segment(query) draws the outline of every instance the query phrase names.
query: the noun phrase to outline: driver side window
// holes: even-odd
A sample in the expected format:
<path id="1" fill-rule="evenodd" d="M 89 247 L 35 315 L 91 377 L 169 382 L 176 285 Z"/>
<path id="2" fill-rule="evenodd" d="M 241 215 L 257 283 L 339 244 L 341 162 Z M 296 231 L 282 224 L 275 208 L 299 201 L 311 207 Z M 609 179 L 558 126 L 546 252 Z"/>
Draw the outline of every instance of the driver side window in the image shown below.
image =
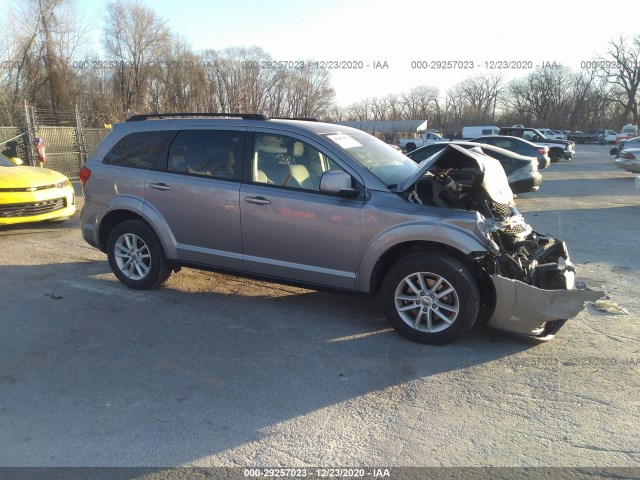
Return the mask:
<path id="1" fill-rule="evenodd" d="M 324 171 L 340 169 L 338 165 L 312 146 L 295 138 L 280 135 L 256 133 L 254 137 L 252 164 L 252 182 L 265 183 L 285 187 L 315 191 L 319 191 L 320 179 Z"/>

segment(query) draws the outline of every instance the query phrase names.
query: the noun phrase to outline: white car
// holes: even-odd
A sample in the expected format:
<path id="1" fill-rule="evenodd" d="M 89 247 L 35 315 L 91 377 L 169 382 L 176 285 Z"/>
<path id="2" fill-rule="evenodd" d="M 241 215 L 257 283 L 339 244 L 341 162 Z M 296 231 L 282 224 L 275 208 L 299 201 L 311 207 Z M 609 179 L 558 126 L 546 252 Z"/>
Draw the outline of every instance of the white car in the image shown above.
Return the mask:
<path id="1" fill-rule="evenodd" d="M 562 133 L 557 133 L 556 131 L 546 128 L 537 128 L 537 130 L 543 134 L 547 139 L 562 140 L 566 140 L 566 136 Z"/>
<path id="2" fill-rule="evenodd" d="M 628 171 L 632 173 L 640 174 L 640 148 L 629 148 L 621 151 L 620 150 L 619 157 L 615 160 L 614 164 L 617 168 Z"/>
<path id="3" fill-rule="evenodd" d="M 557 140 L 558 139 L 566 140 L 567 138 L 567 137 L 566 133 L 560 130 L 554 130 L 554 131 L 558 136 Z"/>
<path id="4" fill-rule="evenodd" d="M 621 153 L 624 150 L 629 149 L 631 148 L 636 149 L 640 148 L 640 136 L 635 137 L 631 138 L 618 142 L 618 148 Z"/>
<path id="5" fill-rule="evenodd" d="M 612 130 L 605 130 L 605 131 L 600 141 L 601 144 L 607 144 L 611 143 L 612 144 L 616 142 L 617 132 L 616 132 Z"/>

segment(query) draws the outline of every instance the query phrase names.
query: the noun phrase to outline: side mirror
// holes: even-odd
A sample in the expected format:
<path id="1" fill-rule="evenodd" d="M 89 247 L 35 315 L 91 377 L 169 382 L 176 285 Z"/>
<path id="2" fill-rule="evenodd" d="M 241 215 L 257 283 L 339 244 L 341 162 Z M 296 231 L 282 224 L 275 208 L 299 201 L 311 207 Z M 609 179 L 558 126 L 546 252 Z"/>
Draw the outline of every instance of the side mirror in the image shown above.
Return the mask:
<path id="1" fill-rule="evenodd" d="M 322 192 L 335 194 L 346 197 L 356 197 L 360 192 L 360 190 L 356 188 L 352 188 L 352 180 L 351 175 L 341 170 L 326 171 L 323 174 L 320 181 L 320 191 Z"/>
<path id="2" fill-rule="evenodd" d="M 20 158 L 14 157 L 13 157 L 9 159 L 15 164 L 19 166 L 23 164 L 23 162 Z"/>

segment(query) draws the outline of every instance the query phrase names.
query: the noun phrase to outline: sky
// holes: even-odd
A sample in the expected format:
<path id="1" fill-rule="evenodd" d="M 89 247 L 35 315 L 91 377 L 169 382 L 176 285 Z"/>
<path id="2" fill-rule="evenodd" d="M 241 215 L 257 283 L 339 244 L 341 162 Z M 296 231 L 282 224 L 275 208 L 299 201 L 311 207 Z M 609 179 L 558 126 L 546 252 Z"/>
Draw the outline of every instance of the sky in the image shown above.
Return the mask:
<path id="1" fill-rule="evenodd" d="M 443 93 L 457 82 L 479 73 L 502 73 L 508 79 L 524 76 L 540 65 L 562 64 L 576 70 L 599 54 L 605 55 L 611 40 L 640 34 L 640 2 L 625 3 L 624 12 L 612 3 L 610 8 L 601 3 L 593 4 L 575 1 L 531 2 L 494 0 L 487 2 L 464 0 L 435 2 L 398 0 L 141 0 L 166 21 L 173 32 L 179 35 L 196 51 L 208 49 L 220 50 L 234 46 L 258 46 L 280 61 L 345 61 L 362 68 L 331 69 L 331 77 L 338 105 L 347 105 L 364 98 L 404 92 L 421 85 L 437 86 Z M 100 33 L 106 1 L 76 0 L 77 8 L 93 27 L 95 50 L 100 51 Z M 433 68 L 443 61 L 457 62 L 458 68 Z M 12 0 L 0 0 L 0 11 L 5 10 Z M 494 67 L 505 65 L 510 68 L 490 69 Z"/>

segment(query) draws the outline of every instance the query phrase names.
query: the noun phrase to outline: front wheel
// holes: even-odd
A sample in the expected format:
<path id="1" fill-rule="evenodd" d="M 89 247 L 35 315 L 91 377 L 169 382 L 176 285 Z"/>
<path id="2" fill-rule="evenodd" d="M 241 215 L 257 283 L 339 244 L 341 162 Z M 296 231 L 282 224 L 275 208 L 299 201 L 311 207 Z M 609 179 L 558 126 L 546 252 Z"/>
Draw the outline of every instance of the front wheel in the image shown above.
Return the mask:
<path id="1" fill-rule="evenodd" d="M 171 274 L 171 270 L 167 263 L 163 249 L 155 232 L 144 222 L 140 220 L 129 220 L 115 226 L 109 235 L 107 245 L 107 253 L 110 266 L 117 278 L 128 287 L 141 290 L 154 288 L 165 282 Z"/>
<path id="2" fill-rule="evenodd" d="M 468 269 L 457 259 L 438 252 L 425 252 L 404 257 L 389 270 L 383 281 L 380 294 L 385 313 L 390 323 L 400 334 L 413 341 L 428 344 L 445 344 L 460 339 L 474 324 L 479 312 L 480 298 L 477 284 Z"/>

